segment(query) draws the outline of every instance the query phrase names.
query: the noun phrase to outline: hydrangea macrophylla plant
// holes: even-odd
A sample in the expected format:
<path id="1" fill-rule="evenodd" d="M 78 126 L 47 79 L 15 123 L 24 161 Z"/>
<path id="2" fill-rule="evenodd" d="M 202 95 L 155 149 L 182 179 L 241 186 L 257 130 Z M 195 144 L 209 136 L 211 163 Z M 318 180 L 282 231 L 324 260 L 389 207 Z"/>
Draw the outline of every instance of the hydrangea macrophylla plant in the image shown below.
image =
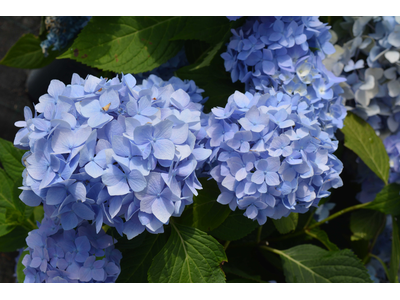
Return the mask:
<path id="1" fill-rule="evenodd" d="M 322 130 L 315 113 L 307 98 L 297 95 L 291 96 L 281 92 L 275 93 L 272 88 L 270 93 L 262 94 L 241 93 L 237 91 L 229 97 L 227 105 L 223 108 L 213 108 L 206 131 L 209 136 L 208 146 L 213 150 L 211 157 L 211 175 L 218 183 L 221 193 L 217 200 L 220 204 L 228 204 L 233 211 L 237 208 L 245 211 L 244 215 L 251 219 L 257 220 L 259 224 L 265 224 L 267 217 L 278 219 L 293 212 L 305 212 L 312 206 L 317 206 L 320 199 L 329 195 L 328 190 L 332 187 L 337 188 L 343 184 L 339 175 L 343 168 L 342 163 L 332 154 L 337 148 L 338 142 L 331 139 L 328 133 Z"/>
<path id="2" fill-rule="evenodd" d="M 42 51 L 46 57 L 50 48 L 52 47 L 51 51 L 52 50 L 60 50 L 64 49 L 71 40 L 76 37 L 76 36 L 82 28 L 86 26 L 91 17 L 77 16 L 50 16 L 45 17 L 45 21 L 46 29 L 48 33 L 45 40 L 41 42 Z"/>
<path id="3" fill-rule="evenodd" d="M 29 253 L 23 257 L 22 263 L 25 267 L 24 271 L 25 275 L 25 283 L 52 283 L 107 282 L 115 282 L 121 270 L 120 265 L 122 253 L 113 246 L 117 241 L 105 233 L 102 229 L 97 233 L 94 225 L 90 225 L 87 221 L 82 222 L 74 229 L 66 230 L 62 229 L 59 218 L 52 219 L 45 215 L 38 229 L 31 231 L 26 239 L 28 247 Z"/>
<path id="4" fill-rule="evenodd" d="M 375 130 L 379 134 L 387 135 L 397 131 L 400 124 L 400 109 L 398 98 L 400 94 L 400 83 L 398 66 L 400 43 L 400 18 L 391 16 L 377 17 L 368 16 L 366 17 L 344 17 L 346 22 L 341 24 L 353 36 L 341 37 L 340 44 L 335 44 L 336 52 L 330 55 L 324 60 L 324 64 L 337 76 L 345 77 L 347 81 L 340 84 L 344 90 L 343 96 L 347 101 L 347 108 L 366 120 Z"/>
<path id="5" fill-rule="evenodd" d="M 168 224 L 170 216 L 179 216 L 186 205 L 191 203 L 201 185 L 196 176 L 196 171 L 211 154 L 211 150 L 203 148 L 206 133 L 201 123 L 203 104 L 202 90 L 197 87 L 193 81 L 183 81 L 175 77 L 166 82 L 153 74 L 138 86 L 134 77 L 129 74 L 111 79 L 99 78 L 89 75 L 85 80 L 74 73 L 71 84 L 67 85 L 57 80 L 51 81 L 47 94 L 40 97 L 33 116 L 29 108 L 25 108 L 25 120 L 15 125 L 22 127 L 15 137 L 14 144 L 20 148 L 29 150 L 22 159 L 26 167 L 23 176 L 23 191 L 19 197 L 28 206 L 36 206 L 42 203 L 51 213 L 50 218 L 59 218 L 63 230 L 71 230 L 83 221 L 93 221 L 99 233 L 103 224 L 115 227 L 120 234 L 125 233 L 130 240 L 145 230 L 154 233 L 163 233 L 163 225 Z"/>
<path id="6" fill-rule="evenodd" d="M 319 119 L 322 129 L 330 134 L 331 139 L 337 128 L 341 128 L 346 111 L 341 102 L 339 95 L 343 91 L 338 84 L 345 80 L 335 76 L 325 68 L 322 62 L 326 55 L 334 53 L 335 49 L 329 41 L 331 37 L 328 26 L 319 21 L 317 17 L 249 17 L 243 26 L 232 31 L 233 35 L 227 47 L 227 51 L 221 55 L 225 61 L 225 68 L 231 75 L 233 83 L 238 80 L 246 84 L 246 91 L 255 92 L 266 92 L 272 87 L 278 91 L 282 91 L 289 95 L 298 95 L 306 97 L 312 102 L 314 111 L 318 111 Z"/>

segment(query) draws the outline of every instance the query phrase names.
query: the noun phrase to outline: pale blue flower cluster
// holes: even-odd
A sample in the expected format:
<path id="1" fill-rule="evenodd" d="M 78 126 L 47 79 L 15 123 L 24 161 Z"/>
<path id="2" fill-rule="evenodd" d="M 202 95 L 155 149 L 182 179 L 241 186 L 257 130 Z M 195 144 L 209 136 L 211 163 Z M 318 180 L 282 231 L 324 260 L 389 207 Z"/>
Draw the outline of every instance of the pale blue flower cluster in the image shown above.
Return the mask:
<path id="1" fill-rule="evenodd" d="M 29 232 L 26 242 L 28 246 L 29 253 L 24 256 L 22 263 L 25 267 L 24 271 L 25 277 L 25 283 L 50 283 L 111 282 L 115 282 L 121 270 L 120 263 L 122 256 L 121 252 L 113 246 L 117 241 L 101 229 L 97 234 L 95 226 L 83 221 L 76 229 L 66 230 L 62 229 L 59 218 L 51 219 L 46 214 L 38 229 Z"/>
<path id="2" fill-rule="evenodd" d="M 346 111 L 339 96 L 343 91 L 338 84 L 346 79 L 336 77 L 326 69 L 322 62 L 326 55 L 334 53 L 335 49 L 329 41 L 331 37 L 329 26 L 319 21 L 318 17 L 248 17 L 244 26 L 232 31 L 233 35 L 230 40 L 226 52 L 221 55 L 225 62 L 225 69 L 231 73 L 232 82 L 239 80 L 246 84 L 246 90 L 253 93 L 257 91 L 266 92 L 272 87 L 277 91 L 282 91 L 289 95 L 299 95 L 308 99 L 313 105 L 313 109 L 318 112 L 318 120 L 323 130 L 329 133 L 332 138 L 335 131 L 343 126 L 343 120 L 346 115 Z"/>
<path id="3" fill-rule="evenodd" d="M 122 81 L 117 77 L 112 79 L 100 78 L 89 75 L 84 80 L 74 73 L 71 84 L 67 85 L 57 80 L 51 80 L 47 94 L 40 97 L 33 116 L 29 108 L 25 108 L 25 120 L 15 124 L 21 128 L 15 138 L 14 143 L 17 147 L 29 150 L 24 156 L 23 191 L 19 197 L 28 206 L 36 206 L 42 203 L 47 211 L 51 211 L 51 219 L 59 218 L 63 230 L 71 230 L 84 221 L 92 221 L 99 233 L 103 224 L 115 227 L 121 236 L 124 232 L 129 240 L 146 230 L 152 233 L 163 233 L 163 225 L 168 223 L 171 216 L 180 216 L 185 206 L 191 203 L 201 185 L 196 176 L 196 171 L 211 154 L 211 150 L 204 148 L 205 129 L 202 125 L 203 91 L 197 87 L 193 81 L 183 81 L 175 77 L 166 82 L 153 74 L 139 86 L 132 75 L 122 75 Z"/>
<path id="4" fill-rule="evenodd" d="M 329 195 L 328 189 L 342 186 L 340 175 L 343 165 L 333 154 L 338 145 L 337 141 L 332 140 L 327 132 L 322 131 L 313 106 L 308 99 L 297 94 L 293 96 L 270 89 L 269 93 L 261 94 L 241 93 L 237 91 L 229 97 L 227 105 L 223 108 L 219 107 L 213 108 L 206 130 L 209 137 L 207 145 L 213 152 L 210 158 L 212 167 L 210 174 L 218 183 L 221 193 L 217 199 L 219 203 L 227 205 L 234 211 L 237 207 L 245 211 L 244 215 L 264 225 L 268 217 L 278 219 L 292 212 L 305 212 L 312 206 L 317 206 L 320 199 Z"/>
<path id="5" fill-rule="evenodd" d="M 366 120 L 374 128 L 378 135 L 395 133 L 399 129 L 400 121 L 400 71 L 398 66 L 400 59 L 400 19 L 396 17 L 375 17 L 369 16 L 367 17 L 345 17 L 346 21 L 341 24 L 352 36 L 340 37 L 340 45 L 335 45 L 336 52 L 325 59 L 324 64 L 337 76 L 345 77 L 347 81 L 340 84 L 344 90 L 343 96 L 347 101 L 347 108 Z"/>
<path id="6" fill-rule="evenodd" d="M 40 45 L 45 56 L 47 56 L 50 49 L 53 51 L 57 50 L 61 50 L 65 48 L 72 39 L 74 39 L 81 29 L 86 26 L 89 21 L 92 17 L 78 16 L 51 16 L 49 17 L 45 17 L 45 24 L 47 32 L 46 40 L 42 41 Z"/>

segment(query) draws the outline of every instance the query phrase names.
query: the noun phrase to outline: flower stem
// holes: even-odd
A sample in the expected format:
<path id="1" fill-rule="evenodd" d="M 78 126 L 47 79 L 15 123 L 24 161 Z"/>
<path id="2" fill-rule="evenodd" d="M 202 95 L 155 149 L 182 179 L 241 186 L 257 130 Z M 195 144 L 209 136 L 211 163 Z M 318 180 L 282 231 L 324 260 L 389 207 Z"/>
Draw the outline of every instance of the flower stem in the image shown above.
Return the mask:
<path id="1" fill-rule="evenodd" d="M 336 218 L 340 216 L 345 213 L 355 210 L 363 208 L 369 204 L 370 203 L 362 203 L 364 204 L 360 204 L 349 207 L 338 212 L 319 222 L 315 223 L 309 227 L 307 227 L 309 222 L 310 220 L 311 222 L 311 218 L 309 218 L 306 225 L 302 230 L 275 238 L 268 239 L 269 242 L 279 241 L 287 239 L 298 236 L 304 234 L 308 231 L 325 223 L 326 222 Z"/>
<path id="2" fill-rule="evenodd" d="M 344 214 L 345 213 L 353 211 L 359 209 L 363 208 L 368 205 L 371 204 L 367 202 L 367 203 L 360 204 L 349 207 L 335 213 L 323 220 L 314 224 L 307 228 L 305 228 L 309 230 L 311 229 L 321 225 L 328 221 L 329 221 L 338 217 Z"/>
<path id="3" fill-rule="evenodd" d="M 377 256 L 371 253 L 368 253 L 370 254 L 366 257 L 370 256 L 370 257 L 374 258 L 379 261 L 383 268 L 388 279 L 390 277 L 388 276 L 389 274 L 386 264 Z"/>
<path id="4" fill-rule="evenodd" d="M 226 241 L 224 245 L 224 250 L 226 251 L 228 247 L 231 242 L 232 241 Z"/>
<path id="5" fill-rule="evenodd" d="M 364 264 L 366 264 L 368 260 L 368 257 L 371 256 L 372 251 L 377 240 L 377 239 L 384 228 L 386 224 L 386 216 L 385 216 L 378 231 L 376 233 L 371 243 L 368 248 L 368 252 L 366 256 L 363 261 Z"/>
<path id="6" fill-rule="evenodd" d="M 264 226 L 260 226 L 258 229 L 257 234 L 257 238 L 256 242 L 259 243 L 261 239 L 262 227 Z"/>

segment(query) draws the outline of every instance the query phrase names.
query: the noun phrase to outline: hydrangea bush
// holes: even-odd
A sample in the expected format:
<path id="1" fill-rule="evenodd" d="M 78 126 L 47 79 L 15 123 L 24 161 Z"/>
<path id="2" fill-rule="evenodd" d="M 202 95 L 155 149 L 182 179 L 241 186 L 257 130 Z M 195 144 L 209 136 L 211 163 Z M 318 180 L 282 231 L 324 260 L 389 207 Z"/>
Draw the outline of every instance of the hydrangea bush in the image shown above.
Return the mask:
<path id="1" fill-rule="evenodd" d="M 289 17 L 55 17 L 47 20 L 49 35 L 22 37 L 0 62 L 10 67 L 37 68 L 50 63 L 56 54 L 44 57 L 42 51 L 32 52 L 28 63 L 20 55 L 25 47 L 57 51 L 58 59 L 72 59 L 95 69 L 99 77 L 73 75 L 70 84 L 53 79 L 32 108 L 24 108 L 25 120 L 14 123 L 19 129 L 12 143 L 0 140 L 0 251 L 24 250 L 17 263 L 16 274 L 19 282 L 301 282 L 398 282 L 400 191 L 398 175 L 399 156 L 397 103 L 398 19 L 394 17 Z M 338 26 L 351 29 L 351 38 L 337 31 Z M 64 19 L 71 23 L 68 30 L 60 29 Z"/>

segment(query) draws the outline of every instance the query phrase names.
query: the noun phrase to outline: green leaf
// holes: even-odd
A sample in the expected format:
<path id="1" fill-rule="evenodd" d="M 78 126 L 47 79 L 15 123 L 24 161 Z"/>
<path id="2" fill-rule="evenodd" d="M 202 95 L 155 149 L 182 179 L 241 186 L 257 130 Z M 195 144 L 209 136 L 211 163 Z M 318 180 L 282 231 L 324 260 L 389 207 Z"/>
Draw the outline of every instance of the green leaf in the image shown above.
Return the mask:
<path id="1" fill-rule="evenodd" d="M 208 17 L 200 16 L 193 16 L 188 18 L 184 26 L 180 32 L 170 40 L 190 40 L 194 39 L 203 41 L 211 43 L 216 43 L 220 42 L 227 32 L 229 32 L 230 26 L 230 21 L 226 17 L 206 16 Z"/>
<path id="2" fill-rule="evenodd" d="M 189 227 L 171 223 L 172 227 L 172 233 L 166 244 L 163 248 L 155 257 L 148 273 L 149 282 L 155 283 L 166 282 L 187 282 L 220 283 L 225 282 L 225 276 L 219 265 L 224 261 L 228 261 L 222 246 L 215 239 L 196 228 Z"/>
<path id="3" fill-rule="evenodd" d="M 378 232 L 382 230 L 386 219 L 384 214 L 378 211 L 360 210 L 361 211 L 356 211 L 351 214 L 350 223 L 350 228 L 353 233 L 351 237 L 351 241 L 354 241 L 362 239 L 369 240 L 375 237 L 378 233 Z"/>
<path id="4" fill-rule="evenodd" d="M 0 237 L 5 235 L 12 231 L 15 227 L 15 225 L 14 224 L 10 224 L 6 216 L 6 208 L 0 208 Z"/>
<path id="5" fill-rule="evenodd" d="M 266 281 L 263 281 L 260 276 L 255 275 L 251 275 L 240 269 L 234 266 L 233 266 L 229 263 L 223 265 L 223 269 L 226 274 L 230 273 L 240 277 L 248 281 L 245 282 L 253 282 L 266 283 Z"/>
<path id="6" fill-rule="evenodd" d="M 181 49 L 183 45 L 183 41 L 170 41 L 170 39 L 182 30 L 188 17 L 179 16 L 173 17 L 103 17 L 95 16 L 90 21 L 81 31 L 70 48 L 58 58 L 68 58 L 73 59 L 90 66 L 109 71 L 128 73 L 138 73 L 151 70 L 159 66 L 177 54 Z"/>
<path id="7" fill-rule="evenodd" d="M 3 207 L 16 210 L 12 195 L 12 189 L 13 183 L 12 181 L 3 169 L 0 169 L 0 207 Z"/>
<path id="8" fill-rule="evenodd" d="M 25 267 L 22 263 L 22 261 L 26 254 L 29 254 L 29 252 L 28 250 L 23 252 L 22 253 L 17 263 L 17 267 L 16 272 L 18 283 L 24 283 L 25 277 L 25 275 L 23 271 L 25 268 Z"/>
<path id="9" fill-rule="evenodd" d="M 320 241 L 327 249 L 331 251 L 336 251 L 340 249 L 333 243 L 329 240 L 329 237 L 326 232 L 318 227 L 316 227 L 309 230 L 304 231 L 310 236 Z M 315 221 L 310 224 L 311 225 L 316 222 Z"/>
<path id="10" fill-rule="evenodd" d="M 222 42 L 218 43 L 219 44 L 213 45 L 215 46 L 206 50 L 208 51 L 204 53 L 204 55 L 199 58 L 200 63 L 194 66 L 191 65 L 187 67 L 189 71 L 194 71 L 199 69 L 205 67 L 209 66 L 217 53 L 220 49 L 223 44 Z"/>
<path id="11" fill-rule="evenodd" d="M 243 215 L 243 211 L 239 210 L 230 213 L 229 215 L 222 224 L 210 232 L 209 234 L 219 239 L 227 241 L 234 241 L 242 238 L 246 236 L 256 229 L 256 228 L 260 226 L 257 221 L 252 220 L 244 216 Z"/>
<path id="12" fill-rule="evenodd" d="M 41 41 L 38 37 L 32 34 L 25 34 L 12 46 L 6 54 L 4 58 L 0 62 L 0 64 L 11 67 L 27 69 L 32 69 L 41 68 L 47 65 L 53 61 L 60 53 L 57 51 L 49 51 L 49 54 L 46 58 L 43 53 L 40 45 Z"/>
<path id="13" fill-rule="evenodd" d="M 377 195 L 374 200 L 364 207 L 365 208 L 379 211 L 385 214 L 391 214 L 395 216 L 400 215 L 400 185 L 392 183 L 392 184 L 385 186 Z"/>
<path id="14" fill-rule="evenodd" d="M 27 245 L 26 244 L 25 240 L 28 234 L 28 231 L 24 228 L 20 226 L 15 227 L 12 231 L 5 235 L 0 237 L 0 252 L 11 252 L 23 247 Z"/>
<path id="15" fill-rule="evenodd" d="M 277 230 L 282 234 L 286 234 L 290 232 L 295 230 L 298 222 L 298 214 L 296 213 L 292 213 L 287 217 L 281 217 L 283 218 L 277 220 L 273 220 L 273 222 Z"/>
<path id="16" fill-rule="evenodd" d="M 382 141 L 376 134 L 373 128 L 365 121 L 351 112 L 348 112 L 347 116 L 344 120 L 344 126 L 341 130 L 345 136 L 345 146 L 355 152 L 372 171 L 387 184 L 389 176 L 389 158 Z"/>
<path id="17" fill-rule="evenodd" d="M 21 161 L 22 157 L 25 152 L 26 151 L 18 149 L 10 142 L 0 138 L 0 161 L 8 175 L 13 181 L 22 179 L 22 173 L 24 169 Z"/>
<path id="18" fill-rule="evenodd" d="M 368 283 L 372 282 L 367 270 L 363 265 L 360 259 L 356 257 L 352 251 L 348 249 L 337 251 L 328 251 L 313 245 L 300 245 L 283 251 L 275 249 L 269 248 L 269 250 L 280 255 L 282 261 L 285 277 L 287 282 L 292 283 L 298 282 L 303 283 Z"/>
<path id="19" fill-rule="evenodd" d="M 192 205 L 186 207 L 184 212 L 181 217 L 174 219 L 176 223 L 192 227 L 194 227 L 207 232 L 212 230 L 221 225 L 231 212 L 229 206 L 220 204 L 215 200 L 220 193 L 217 183 L 213 180 L 200 180 L 203 187 L 199 192 L 198 196 L 194 196 L 194 201 Z"/>
<path id="20" fill-rule="evenodd" d="M 399 231 L 398 222 L 396 218 L 392 216 L 392 241 L 391 254 L 391 258 L 388 273 L 388 278 L 390 282 L 395 283 L 399 283 L 398 273 L 399 269 L 400 257 L 400 242 Z"/>
<path id="21" fill-rule="evenodd" d="M 196 40 L 185 40 L 184 45 L 185 50 L 185 54 L 190 65 L 191 64 L 195 65 L 197 64 L 201 61 L 200 58 L 207 54 L 212 48 L 212 46 L 208 43 L 202 41 Z"/>
<path id="22" fill-rule="evenodd" d="M 35 221 L 37 221 L 41 222 L 44 216 L 44 210 L 42 205 L 40 205 L 33 208 L 33 216 Z"/>
<path id="23" fill-rule="evenodd" d="M 130 249 L 126 249 L 125 251 L 122 251 L 123 256 L 121 262 L 121 272 L 118 278 L 118 282 L 131 283 L 147 283 L 147 272 L 151 265 L 153 259 L 159 252 L 165 244 L 165 234 L 159 234 L 156 235 L 152 234 L 146 234 L 145 239 L 141 245 L 134 250 Z M 119 250 L 117 242 L 116 246 Z"/>

